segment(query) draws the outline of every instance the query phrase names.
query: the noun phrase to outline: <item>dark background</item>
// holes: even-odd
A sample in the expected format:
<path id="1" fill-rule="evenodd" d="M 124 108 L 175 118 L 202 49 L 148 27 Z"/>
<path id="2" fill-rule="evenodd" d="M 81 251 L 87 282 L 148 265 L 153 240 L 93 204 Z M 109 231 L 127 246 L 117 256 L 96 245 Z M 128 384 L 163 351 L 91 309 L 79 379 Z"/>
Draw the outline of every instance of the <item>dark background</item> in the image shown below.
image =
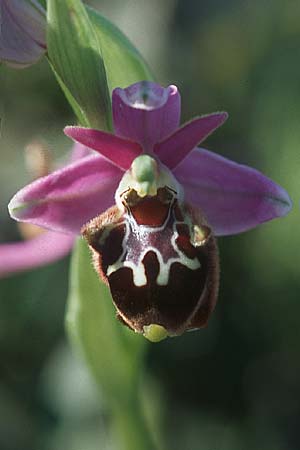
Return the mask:
<path id="1" fill-rule="evenodd" d="M 201 0 L 107 1 L 89 1 L 124 31 L 143 54 L 162 84 L 177 84 L 182 94 L 182 121 L 203 113 L 227 109 L 230 117 L 226 124 L 207 140 L 206 147 L 239 162 L 254 166 L 286 188 L 294 201 L 294 209 L 289 216 L 240 235 L 219 239 L 221 262 L 221 288 L 217 308 L 206 329 L 149 346 L 146 360 L 148 373 L 160 396 L 163 424 L 170 448 L 190 450 L 298 450 L 300 446 L 300 333 L 299 200 L 300 148 L 300 3 L 295 0 L 234 0 L 205 2 Z M 71 355 L 64 333 L 63 318 L 68 286 L 68 258 L 50 266 L 1 280 L 0 285 L 0 450 L 83 450 L 110 449 L 105 408 L 95 397 L 95 388 L 82 364 Z M 17 225 L 7 216 L 6 205 L 11 196 L 30 179 L 24 164 L 23 149 L 34 137 L 43 138 L 56 161 L 64 156 L 71 142 L 61 132 L 64 125 L 74 123 L 75 119 L 52 75 L 47 63 L 43 62 L 22 72 L 1 67 L 2 134 L 1 145 L 0 235 L 2 243 L 20 239 Z"/>

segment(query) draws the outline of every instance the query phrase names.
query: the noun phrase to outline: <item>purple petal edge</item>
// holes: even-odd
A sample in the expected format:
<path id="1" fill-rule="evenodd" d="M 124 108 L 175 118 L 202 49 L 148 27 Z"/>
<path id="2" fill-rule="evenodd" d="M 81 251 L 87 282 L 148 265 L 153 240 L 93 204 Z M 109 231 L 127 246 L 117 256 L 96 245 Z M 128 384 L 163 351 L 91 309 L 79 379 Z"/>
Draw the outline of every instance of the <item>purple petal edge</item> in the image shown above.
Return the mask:
<path id="1" fill-rule="evenodd" d="M 124 89 L 118 88 L 114 89 L 112 96 L 112 105 L 114 128 L 116 135 L 132 140 L 141 144 L 144 150 L 151 152 L 155 144 L 165 138 L 172 133 L 178 128 L 180 120 L 181 100 L 180 95 L 176 86 L 172 85 L 165 88 L 155 83 L 148 81 L 141 81 L 130 86 Z"/>
<path id="2" fill-rule="evenodd" d="M 27 222 L 55 231 L 66 233 L 78 233 L 83 225 L 92 218 L 103 212 L 114 203 L 114 194 L 122 176 L 123 172 L 100 155 L 93 154 L 80 160 L 35 181 L 22 189 L 13 197 L 8 206 L 11 217 L 18 221 Z"/>
<path id="3" fill-rule="evenodd" d="M 64 132 L 67 136 L 91 149 L 96 151 L 106 158 L 113 164 L 121 169 L 125 170 L 129 169 L 133 160 L 142 153 L 142 149 L 139 144 L 136 143 L 99 130 L 75 126 L 68 126 L 64 128 Z"/>
<path id="4" fill-rule="evenodd" d="M 227 112 L 217 112 L 214 113 L 195 118 L 183 125 L 169 137 L 155 146 L 154 151 L 158 156 L 163 164 L 165 164 L 168 168 L 173 169 L 192 151 L 194 147 L 198 145 L 227 120 L 228 116 Z"/>
<path id="5" fill-rule="evenodd" d="M 174 174 L 180 183 L 184 186 L 186 201 L 202 210 L 217 236 L 236 234 L 253 228 L 262 223 L 287 214 L 291 210 L 292 202 L 287 192 L 279 185 L 258 171 L 245 165 L 241 165 L 207 150 L 195 148 L 175 170 Z"/>
<path id="6" fill-rule="evenodd" d="M 66 256 L 70 251 L 74 242 L 74 236 L 47 231 L 36 237 L 26 241 L 3 244 L 0 245 L 0 278 L 2 278 L 15 273 L 31 269 L 54 262 Z"/>

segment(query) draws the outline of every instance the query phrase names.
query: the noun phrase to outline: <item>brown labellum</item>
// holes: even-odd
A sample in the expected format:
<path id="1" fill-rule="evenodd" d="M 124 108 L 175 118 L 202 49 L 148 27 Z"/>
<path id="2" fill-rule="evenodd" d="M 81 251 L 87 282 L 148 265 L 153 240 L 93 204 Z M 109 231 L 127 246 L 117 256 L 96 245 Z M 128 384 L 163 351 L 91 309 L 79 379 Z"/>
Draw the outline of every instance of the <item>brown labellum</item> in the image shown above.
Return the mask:
<path id="1" fill-rule="evenodd" d="M 109 284 L 113 300 L 120 320 L 136 332 L 145 333 L 149 326 L 156 325 L 166 331 L 166 335 L 178 335 L 187 330 L 204 327 L 216 303 L 219 277 L 218 254 L 215 238 L 200 212 L 186 205 L 179 204 L 174 191 L 167 187 L 157 189 L 157 195 L 140 197 L 134 189 L 129 189 L 122 194 L 123 212 L 116 205 L 94 219 L 83 228 L 82 233 L 92 249 L 95 268 L 102 278 Z"/>

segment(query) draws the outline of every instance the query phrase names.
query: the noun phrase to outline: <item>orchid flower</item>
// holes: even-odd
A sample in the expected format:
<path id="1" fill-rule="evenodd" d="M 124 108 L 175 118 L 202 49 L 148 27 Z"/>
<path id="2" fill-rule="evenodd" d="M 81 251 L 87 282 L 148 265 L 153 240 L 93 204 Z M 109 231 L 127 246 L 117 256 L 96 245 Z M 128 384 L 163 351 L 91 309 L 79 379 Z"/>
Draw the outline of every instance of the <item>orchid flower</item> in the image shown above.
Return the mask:
<path id="1" fill-rule="evenodd" d="M 15 242 L 0 244 L 0 278 L 4 277 L 52 263 L 66 256 L 71 250 L 74 244 L 75 236 L 48 230 L 29 223 L 19 222 L 19 228 L 20 234 L 23 240 Z M 32 152 L 28 162 L 32 166 L 34 163 L 35 167 L 29 168 L 35 178 L 39 178 L 42 173 L 49 173 L 49 166 L 40 160 L 44 155 L 39 143 L 32 143 L 26 148 Z M 70 161 L 75 161 L 85 156 L 89 153 L 88 149 L 80 144 L 74 144 L 71 153 Z"/>
<path id="2" fill-rule="evenodd" d="M 44 8 L 39 4 L 37 0 L 0 0 L 0 13 L 1 21 L 0 44 L 0 61 L 4 62 L 9 66 L 16 68 L 22 68 L 33 64 L 39 60 L 46 50 L 46 14 Z"/>
<path id="3" fill-rule="evenodd" d="M 10 214 L 14 219 L 35 224 L 55 231 L 76 234 L 81 231 L 92 251 L 95 268 L 103 280 L 109 284 L 118 317 L 124 324 L 153 341 L 204 326 L 215 306 L 218 292 L 219 267 L 216 237 L 243 232 L 271 219 L 286 215 L 291 207 L 291 201 L 285 190 L 255 169 L 234 162 L 197 146 L 227 119 L 227 113 L 219 112 L 195 118 L 180 127 L 180 95 L 175 85 L 164 88 L 155 83 L 143 81 L 122 89 L 117 87 L 112 94 L 114 134 L 94 129 L 78 127 L 65 127 L 65 134 L 96 152 L 26 186 L 14 196 L 9 205 Z"/>

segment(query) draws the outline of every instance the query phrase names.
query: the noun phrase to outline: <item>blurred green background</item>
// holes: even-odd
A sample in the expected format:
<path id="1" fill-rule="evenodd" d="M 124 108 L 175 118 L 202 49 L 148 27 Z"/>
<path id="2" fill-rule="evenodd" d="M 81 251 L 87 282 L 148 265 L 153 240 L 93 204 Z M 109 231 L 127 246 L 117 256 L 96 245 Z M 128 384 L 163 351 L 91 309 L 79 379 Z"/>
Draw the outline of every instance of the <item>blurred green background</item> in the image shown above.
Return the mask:
<path id="1" fill-rule="evenodd" d="M 300 446 L 300 297 L 299 236 L 300 112 L 300 3 L 296 0 L 229 0 L 225 1 L 159 0 L 96 0 L 88 2 L 122 29 L 142 53 L 162 84 L 177 84 L 182 94 L 182 121 L 194 115 L 227 109 L 230 117 L 226 124 L 207 140 L 206 147 L 239 162 L 254 166 L 286 188 L 294 201 L 295 208 L 288 216 L 241 235 L 219 239 L 221 259 L 221 288 L 217 308 L 206 329 L 157 344 L 149 344 L 146 361 L 149 377 L 147 389 L 155 391 L 169 448 L 176 450 L 298 450 Z M 0 280 L 0 450 L 112 450 L 107 424 L 109 417 L 83 364 L 72 355 L 66 340 L 63 326 L 65 302 L 68 290 L 68 259 L 24 274 Z M 20 239 L 16 224 L 9 219 L 6 205 L 11 196 L 30 179 L 24 165 L 23 148 L 34 138 L 43 138 L 57 161 L 65 155 L 71 144 L 61 131 L 65 125 L 76 122 L 47 64 L 43 62 L 21 72 L 1 67 L 1 158 L 0 231 L 1 243 Z"/>

